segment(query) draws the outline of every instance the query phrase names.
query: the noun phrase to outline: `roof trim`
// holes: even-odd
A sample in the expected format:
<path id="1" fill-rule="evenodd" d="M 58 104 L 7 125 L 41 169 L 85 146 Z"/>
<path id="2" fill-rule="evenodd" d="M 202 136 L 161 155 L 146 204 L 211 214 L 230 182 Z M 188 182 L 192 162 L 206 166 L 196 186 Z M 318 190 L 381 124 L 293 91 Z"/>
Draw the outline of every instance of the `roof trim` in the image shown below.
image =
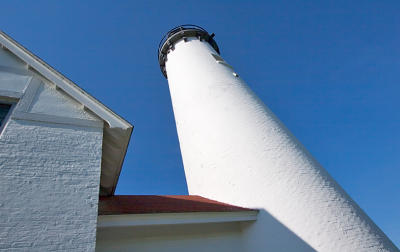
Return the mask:
<path id="1" fill-rule="evenodd" d="M 114 112 L 89 94 L 74 83 L 24 47 L 0 30 L 0 43 L 2 48 L 9 51 L 26 64 L 26 73 L 24 69 L 14 69 L 5 67 L 1 67 L 0 71 L 12 72 L 18 74 L 33 74 L 42 79 L 51 83 L 57 89 L 63 92 L 82 105 L 82 109 L 90 111 L 104 121 L 103 134 L 102 159 L 101 168 L 100 191 L 100 195 L 113 195 L 115 191 L 130 140 L 133 129 L 133 125 Z"/>
<path id="2" fill-rule="evenodd" d="M 50 81 L 54 83 L 57 87 L 61 89 L 73 98 L 79 102 L 109 124 L 111 128 L 116 127 L 124 128 L 125 129 L 134 127 L 130 123 L 121 117 L 78 86 L 66 77 L 24 47 L 0 30 L 0 44 L 26 63 L 28 68 L 30 68 L 37 72 Z"/>
<path id="3" fill-rule="evenodd" d="M 257 220 L 258 211 L 254 210 L 249 211 L 231 212 L 201 212 L 179 213 L 164 213 L 142 214 L 109 215 L 102 215 L 98 216 L 97 224 L 97 228 L 118 227 L 148 226 L 155 225 L 165 225 L 188 224 L 213 223 L 238 222 L 253 221 Z"/>

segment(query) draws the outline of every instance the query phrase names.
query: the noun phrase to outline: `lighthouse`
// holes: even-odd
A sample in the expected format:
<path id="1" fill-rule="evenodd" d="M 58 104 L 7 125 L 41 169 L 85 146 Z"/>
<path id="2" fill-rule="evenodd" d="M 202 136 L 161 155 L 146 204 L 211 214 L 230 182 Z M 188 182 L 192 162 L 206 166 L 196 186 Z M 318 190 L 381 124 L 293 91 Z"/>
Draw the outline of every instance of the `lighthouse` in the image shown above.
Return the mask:
<path id="1" fill-rule="evenodd" d="M 363 211 L 349 196 L 249 87 L 231 65 L 222 58 L 214 36 L 198 26 L 184 25 L 170 30 L 160 44 L 158 54 L 161 71 L 168 81 L 189 193 L 243 207 L 260 209 L 259 219 L 253 224 L 243 225 L 245 251 L 399 251 L 396 247 Z"/>

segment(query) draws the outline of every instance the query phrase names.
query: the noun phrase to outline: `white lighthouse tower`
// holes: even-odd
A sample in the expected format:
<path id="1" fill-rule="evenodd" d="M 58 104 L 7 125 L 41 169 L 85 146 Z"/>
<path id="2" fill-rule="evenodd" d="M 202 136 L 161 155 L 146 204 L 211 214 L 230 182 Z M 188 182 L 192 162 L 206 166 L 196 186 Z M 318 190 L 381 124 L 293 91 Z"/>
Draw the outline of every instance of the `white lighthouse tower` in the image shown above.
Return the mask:
<path id="1" fill-rule="evenodd" d="M 245 83 L 230 65 L 220 57 L 218 47 L 212 36 L 198 26 L 180 26 L 170 31 L 160 44 L 159 59 L 162 72 L 168 80 L 189 192 L 216 200 L 244 207 L 260 209 L 260 215 L 256 223 L 243 226 L 245 251 L 399 251 L 394 245 L 374 223 L 332 178 Z"/>

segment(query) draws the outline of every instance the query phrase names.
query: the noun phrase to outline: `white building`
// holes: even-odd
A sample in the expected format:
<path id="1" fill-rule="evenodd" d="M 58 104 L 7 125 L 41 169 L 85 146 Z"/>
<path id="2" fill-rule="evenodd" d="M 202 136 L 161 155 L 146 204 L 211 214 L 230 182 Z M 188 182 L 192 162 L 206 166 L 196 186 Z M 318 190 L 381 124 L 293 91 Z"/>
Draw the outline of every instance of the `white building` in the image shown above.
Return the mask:
<path id="1" fill-rule="evenodd" d="M 0 32 L 0 166 L 0 251 L 250 251 L 399 251 L 394 245 L 332 179 L 251 91 L 233 70 L 219 55 L 216 43 L 207 32 L 197 27 L 181 27 L 170 32 L 161 46 L 160 61 L 163 73 L 168 77 L 189 190 L 191 196 L 113 196 L 133 126 L 9 37 Z"/>

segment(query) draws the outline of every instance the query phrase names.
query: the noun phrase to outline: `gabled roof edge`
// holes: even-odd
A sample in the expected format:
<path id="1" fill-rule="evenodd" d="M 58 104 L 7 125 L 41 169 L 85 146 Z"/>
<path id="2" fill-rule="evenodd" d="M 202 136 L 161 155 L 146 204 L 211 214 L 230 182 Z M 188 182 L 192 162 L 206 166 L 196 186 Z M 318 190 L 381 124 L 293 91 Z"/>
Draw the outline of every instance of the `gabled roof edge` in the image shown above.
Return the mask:
<path id="1" fill-rule="evenodd" d="M 9 51 L 21 60 L 26 63 L 26 67 L 55 85 L 57 89 L 60 89 L 83 106 L 84 108 L 89 110 L 95 114 L 101 119 L 106 122 L 108 126 L 103 127 L 103 134 L 106 132 L 115 132 L 120 138 L 120 144 L 122 151 L 116 156 L 115 165 L 109 166 L 101 166 L 101 173 L 112 170 L 113 177 L 111 178 L 112 184 L 106 188 L 106 195 L 113 195 L 115 191 L 130 140 L 133 129 L 133 125 L 110 109 L 66 77 L 37 56 L 32 53 L 5 33 L 0 30 L 0 44 Z M 103 149 L 102 154 L 102 160 L 111 154 Z M 102 179 L 99 184 L 102 185 Z"/>
<path id="2" fill-rule="evenodd" d="M 37 56 L 32 53 L 16 41 L 0 30 L 0 43 L 6 48 L 26 63 L 28 67 L 36 71 L 54 84 L 94 113 L 108 123 L 110 127 L 133 128 L 133 125 L 110 109 L 66 77 Z"/>
<path id="3" fill-rule="evenodd" d="M 111 194 L 109 195 L 114 195 L 118 182 L 121 172 L 123 164 L 125 160 L 125 158 L 128 148 L 133 129 L 133 125 L 132 128 L 130 128 L 128 129 L 129 133 L 128 133 L 129 135 L 128 139 L 127 139 L 123 155 L 124 158 L 122 158 L 114 180 L 112 189 L 111 190 Z"/>

